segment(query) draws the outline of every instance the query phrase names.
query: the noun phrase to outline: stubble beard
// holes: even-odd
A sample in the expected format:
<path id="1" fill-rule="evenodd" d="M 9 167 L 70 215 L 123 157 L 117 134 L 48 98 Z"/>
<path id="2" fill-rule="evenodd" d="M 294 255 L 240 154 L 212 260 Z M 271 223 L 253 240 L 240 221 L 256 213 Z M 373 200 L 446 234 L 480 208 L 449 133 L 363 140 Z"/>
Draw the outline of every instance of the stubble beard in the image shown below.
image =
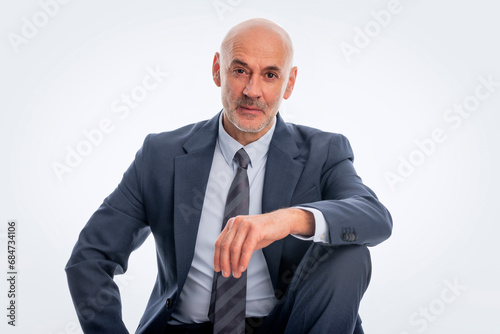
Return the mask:
<path id="1" fill-rule="evenodd" d="M 228 120 L 240 131 L 248 133 L 257 133 L 261 131 L 267 127 L 272 123 L 274 117 L 266 117 L 261 123 L 251 126 L 243 125 L 238 116 L 236 111 L 238 107 L 242 106 L 251 107 L 255 107 L 262 110 L 268 110 L 268 105 L 257 100 L 252 99 L 246 96 L 238 98 L 235 102 L 235 108 L 231 109 L 224 108 L 224 114 L 227 115 Z"/>

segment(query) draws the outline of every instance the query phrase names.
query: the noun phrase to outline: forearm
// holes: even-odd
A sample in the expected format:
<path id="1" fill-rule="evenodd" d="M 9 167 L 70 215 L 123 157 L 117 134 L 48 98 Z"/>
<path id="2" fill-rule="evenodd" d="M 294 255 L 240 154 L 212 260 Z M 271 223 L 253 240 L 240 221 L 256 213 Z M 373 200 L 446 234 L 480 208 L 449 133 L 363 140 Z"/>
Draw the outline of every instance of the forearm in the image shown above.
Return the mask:
<path id="1" fill-rule="evenodd" d="M 330 240 L 331 245 L 359 244 L 370 246 L 376 245 L 387 239 L 391 235 L 392 229 L 392 219 L 390 214 L 386 208 L 374 197 L 363 197 L 355 196 L 355 197 L 339 200 L 327 200 L 304 204 L 300 206 L 314 208 L 322 212 L 328 225 Z"/>
<path id="2" fill-rule="evenodd" d="M 85 333 L 128 333 L 121 319 L 121 302 L 119 290 L 113 279 L 115 274 L 121 274 L 126 271 L 128 259 L 131 252 L 144 242 L 150 232 L 149 226 L 145 222 L 145 215 L 141 205 L 135 203 L 140 196 L 128 190 L 135 188 L 130 185 L 136 182 L 130 182 L 133 169 L 129 169 L 121 183 L 115 191 L 106 198 L 101 206 L 92 216 L 82 231 L 65 268 L 69 287 L 73 301 L 81 326 Z"/>
<path id="3" fill-rule="evenodd" d="M 287 222 L 289 226 L 289 234 L 300 235 L 306 237 L 310 237 L 314 235 L 315 231 L 315 221 L 314 216 L 311 212 L 297 208 L 287 208 L 276 211 L 283 215 L 283 220 Z"/>
<path id="4" fill-rule="evenodd" d="M 121 317 L 121 306 L 119 290 L 112 278 L 105 271 L 111 270 L 113 266 L 109 261 L 90 262 L 80 263 L 66 267 L 66 272 L 70 291 L 78 318 L 81 326 L 84 333 L 128 333 Z"/>

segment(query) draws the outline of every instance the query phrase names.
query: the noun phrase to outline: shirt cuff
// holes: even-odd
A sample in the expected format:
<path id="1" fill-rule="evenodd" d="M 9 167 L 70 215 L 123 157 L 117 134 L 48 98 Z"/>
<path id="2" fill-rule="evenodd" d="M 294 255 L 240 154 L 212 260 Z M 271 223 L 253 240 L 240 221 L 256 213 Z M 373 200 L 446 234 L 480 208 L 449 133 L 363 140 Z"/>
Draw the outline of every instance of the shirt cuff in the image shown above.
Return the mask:
<path id="1" fill-rule="evenodd" d="M 314 216 L 315 222 L 315 234 L 310 237 L 306 237 L 299 235 L 293 234 L 291 235 L 301 240 L 311 241 L 318 242 L 326 243 L 330 243 L 329 229 L 323 214 L 320 210 L 312 208 L 297 206 L 299 207 L 293 207 L 300 209 L 311 212 Z"/>

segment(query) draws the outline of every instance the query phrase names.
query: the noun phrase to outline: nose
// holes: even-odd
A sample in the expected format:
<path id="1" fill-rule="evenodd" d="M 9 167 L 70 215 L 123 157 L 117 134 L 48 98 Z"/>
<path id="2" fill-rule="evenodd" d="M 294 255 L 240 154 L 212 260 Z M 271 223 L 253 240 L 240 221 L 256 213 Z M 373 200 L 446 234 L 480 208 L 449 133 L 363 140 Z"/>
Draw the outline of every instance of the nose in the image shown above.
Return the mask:
<path id="1" fill-rule="evenodd" d="M 261 84 L 259 76 L 254 74 L 247 83 L 244 90 L 243 89 L 243 94 L 251 98 L 260 98 L 262 95 Z"/>

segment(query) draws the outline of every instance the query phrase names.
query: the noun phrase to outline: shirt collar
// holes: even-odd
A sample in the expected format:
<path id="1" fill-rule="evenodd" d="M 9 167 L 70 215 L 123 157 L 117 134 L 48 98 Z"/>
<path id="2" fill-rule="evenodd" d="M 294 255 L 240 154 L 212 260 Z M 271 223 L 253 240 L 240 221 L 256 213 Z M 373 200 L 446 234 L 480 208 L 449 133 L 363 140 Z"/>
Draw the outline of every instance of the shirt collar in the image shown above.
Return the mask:
<path id="1" fill-rule="evenodd" d="M 267 155 L 269 147 L 276 124 L 276 116 L 274 117 L 272 127 L 260 138 L 256 141 L 244 146 L 237 141 L 227 133 L 222 124 L 223 111 L 220 113 L 219 120 L 218 139 L 222 154 L 223 154 L 224 158 L 229 165 L 232 165 L 235 153 L 240 149 L 244 148 L 250 158 L 250 166 L 252 167 Z"/>

